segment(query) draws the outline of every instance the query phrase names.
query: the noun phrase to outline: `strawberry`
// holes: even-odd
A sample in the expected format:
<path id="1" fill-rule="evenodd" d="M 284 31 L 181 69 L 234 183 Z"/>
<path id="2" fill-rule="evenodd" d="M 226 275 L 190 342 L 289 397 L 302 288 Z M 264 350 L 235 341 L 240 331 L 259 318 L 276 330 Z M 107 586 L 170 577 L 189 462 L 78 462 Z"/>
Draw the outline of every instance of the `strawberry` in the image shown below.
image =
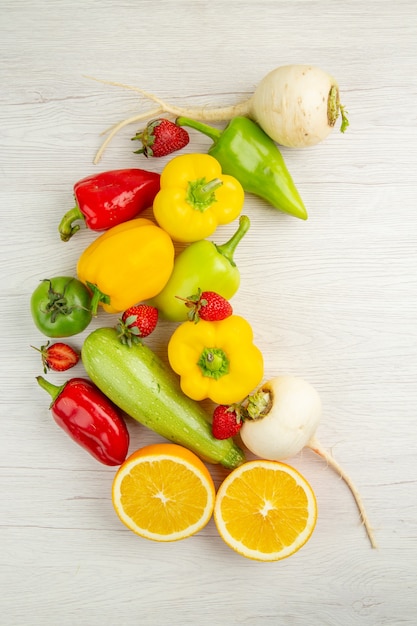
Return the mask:
<path id="1" fill-rule="evenodd" d="M 65 371 L 75 366 L 80 361 L 80 354 L 67 344 L 61 342 L 57 342 L 49 346 L 50 341 L 39 349 L 32 346 L 36 350 L 40 352 L 43 366 L 45 374 L 50 369 L 54 371 L 61 372 Z"/>
<path id="2" fill-rule="evenodd" d="M 145 157 L 162 157 L 182 149 L 188 144 L 190 139 L 187 131 L 183 128 L 168 120 L 169 119 L 159 118 L 148 123 L 144 130 L 137 133 L 131 140 L 137 140 L 142 142 L 142 148 L 134 152 L 136 154 L 144 154 Z"/>
<path id="3" fill-rule="evenodd" d="M 243 422 L 241 413 L 239 407 L 236 405 L 218 405 L 213 412 L 212 427 L 212 434 L 217 439 L 226 439 L 235 436 L 239 431 Z"/>
<path id="4" fill-rule="evenodd" d="M 118 321 L 117 330 L 119 334 L 119 338 L 122 343 L 130 346 L 134 343 L 139 343 L 141 338 L 148 336 L 154 331 L 158 321 L 158 309 L 150 305 L 140 304 L 129 308 L 123 313 L 122 318 Z"/>
<path id="5" fill-rule="evenodd" d="M 207 321 L 220 321 L 232 315 L 233 309 L 229 301 L 217 293 L 212 291 L 206 291 L 202 292 L 200 288 L 197 294 L 185 299 L 185 305 L 190 309 L 188 313 L 188 319 L 196 323 L 201 319 Z"/>

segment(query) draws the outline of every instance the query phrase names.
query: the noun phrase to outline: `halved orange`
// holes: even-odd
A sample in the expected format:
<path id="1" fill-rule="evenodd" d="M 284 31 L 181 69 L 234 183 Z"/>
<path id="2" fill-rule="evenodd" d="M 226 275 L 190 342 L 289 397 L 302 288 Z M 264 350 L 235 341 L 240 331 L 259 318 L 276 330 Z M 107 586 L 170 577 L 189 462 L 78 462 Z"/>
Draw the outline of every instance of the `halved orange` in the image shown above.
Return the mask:
<path id="1" fill-rule="evenodd" d="M 175 541 L 191 536 L 203 528 L 212 517 L 215 495 L 215 487 L 209 471 L 204 464 L 193 452 L 177 444 L 161 443 L 146 446 L 132 454 L 119 468 L 114 479 L 112 489 L 112 499 L 115 510 L 121 521 L 131 530 L 142 537 L 157 541 Z"/>
<path id="2" fill-rule="evenodd" d="M 276 561 L 287 557 L 299 550 L 309 539 L 315 527 L 317 518 L 317 509 L 316 498 L 310 485 L 298 471 L 288 465 L 275 461 L 255 460 L 244 463 L 229 474 L 218 489 L 214 510 L 214 520 L 220 535 L 227 545 L 245 557 L 261 561 Z"/>

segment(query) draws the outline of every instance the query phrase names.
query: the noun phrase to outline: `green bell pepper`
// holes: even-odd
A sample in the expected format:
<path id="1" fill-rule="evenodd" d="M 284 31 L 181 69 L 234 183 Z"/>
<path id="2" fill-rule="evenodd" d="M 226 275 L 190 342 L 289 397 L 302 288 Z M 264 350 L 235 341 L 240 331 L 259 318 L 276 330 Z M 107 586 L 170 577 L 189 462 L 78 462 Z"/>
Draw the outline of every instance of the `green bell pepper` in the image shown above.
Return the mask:
<path id="1" fill-rule="evenodd" d="M 177 125 L 190 127 L 203 133 L 212 139 L 214 143 L 207 152 L 217 159 L 221 166 L 224 173 L 235 177 L 241 184 L 245 191 L 256 195 L 270 203 L 273 207 L 293 216 L 304 220 L 308 217 L 306 209 L 278 148 L 273 140 L 253 121 L 245 117 L 239 116 L 232 119 L 223 131 L 180 115 L 176 120 Z"/>
<path id="2" fill-rule="evenodd" d="M 176 322 L 182 322 L 187 320 L 189 310 L 183 301 L 199 290 L 204 291 L 214 291 L 229 300 L 236 292 L 240 284 L 240 273 L 233 258 L 236 247 L 249 228 L 251 222 L 247 216 L 241 216 L 239 220 L 239 227 L 230 239 L 222 245 L 217 245 L 211 241 L 205 239 L 191 243 L 176 257 L 172 274 L 164 288 L 159 294 L 147 302 L 158 308 L 161 318 Z"/>

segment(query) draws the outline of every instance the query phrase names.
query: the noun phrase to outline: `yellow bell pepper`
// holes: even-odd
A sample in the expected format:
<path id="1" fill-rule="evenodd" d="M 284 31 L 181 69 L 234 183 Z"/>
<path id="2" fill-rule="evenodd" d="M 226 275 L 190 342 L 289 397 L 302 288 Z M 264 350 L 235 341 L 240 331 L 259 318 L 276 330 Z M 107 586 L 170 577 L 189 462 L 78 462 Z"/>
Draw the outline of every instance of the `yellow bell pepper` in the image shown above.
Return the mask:
<path id="1" fill-rule="evenodd" d="M 243 317 L 232 315 L 225 319 L 215 322 L 200 320 L 197 324 L 190 321 L 182 323 L 173 333 L 168 343 L 168 357 L 171 367 L 180 377 L 180 384 L 183 392 L 191 398 L 198 401 L 208 398 L 218 404 L 233 404 L 241 401 L 260 383 L 263 376 L 263 355 L 253 342 L 253 332 L 249 323 Z"/>
<path id="2" fill-rule="evenodd" d="M 187 243 L 202 240 L 214 233 L 218 225 L 230 223 L 240 215 L 244 202 L 244 190 L 239 181 L 232 176 L 223 174 L 219 162 L 213 157 L 207 154 L 187 154 L 173 158 L 165 167 L 162 172 L 160 182 L 160 190 L 153 201 L 153 210 L 156 221 L 175 241 Z"/>
<path id="3" fill-rule="evenodd" d="M 164 288 L 173 270 L 175 250 L 173 242 L 167 233 L 149 219 L 137 218 L 111 228 L 93 241 L 84 251 L 79 259 L 77 266 L 78 277 L 92 292 L 92 314 L 97 314 L 98 303 L 102 305 L 104 310 L 109 313 L 119 313 L 140 302 L 156 295 Z"/>

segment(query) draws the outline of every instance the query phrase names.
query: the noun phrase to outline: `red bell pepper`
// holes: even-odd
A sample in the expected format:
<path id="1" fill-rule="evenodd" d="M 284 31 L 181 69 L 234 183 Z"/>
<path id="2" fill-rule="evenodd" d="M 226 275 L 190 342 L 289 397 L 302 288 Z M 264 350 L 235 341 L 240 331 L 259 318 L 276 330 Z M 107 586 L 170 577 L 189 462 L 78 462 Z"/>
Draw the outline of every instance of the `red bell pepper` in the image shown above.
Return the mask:
<path id="1" fill-rule="evenodd" d="M 52 398 L 50 408 L 55 421 L 73 440 L 86 450 L 97 460 L 105 465 L 114 466 L 122 464 L 127 455 L 129 444 L 129 433 L 124 420 L 111 401 L 90 381 L 84 378 L 72 378 L 61 386 L 54 385 L 41 376 L 37 376 L 37 380 L 40 386 L 48 392 Z"/>
<path id="2" fill-rule="evenodd" d="M 77 220 L 83 220 L 88 228 L 95 231 L 103 231 L 134 218 L 143 210 L 152 206 L 154 199 L 160 188 L 160 174 L 136 168 L 112 170 L 89 176 L 77 182 L 74 186 L 74 194 L 76 202 L 76 206 L 64 215 L 59 226 L 59 231 L 62 241 L 68 241 L 80 228 L 80 224 L 72 224 Z"/>

